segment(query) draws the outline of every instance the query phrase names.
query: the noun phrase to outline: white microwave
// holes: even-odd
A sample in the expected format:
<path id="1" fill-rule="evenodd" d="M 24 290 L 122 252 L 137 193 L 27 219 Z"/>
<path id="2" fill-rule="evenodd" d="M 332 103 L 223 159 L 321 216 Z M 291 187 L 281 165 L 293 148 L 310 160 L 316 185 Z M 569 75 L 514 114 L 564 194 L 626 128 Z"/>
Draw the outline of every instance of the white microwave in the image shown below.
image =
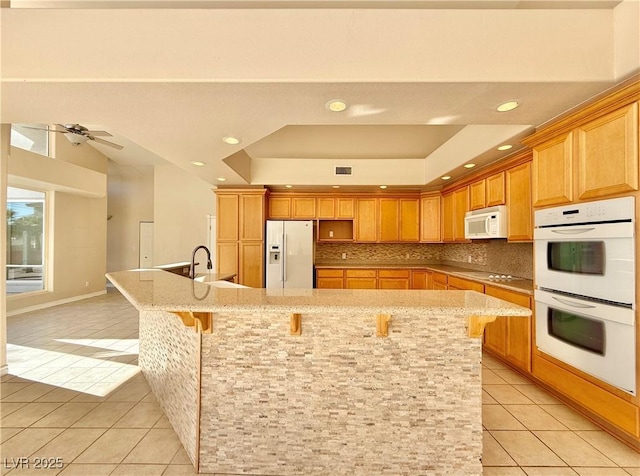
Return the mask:
<path id="1" fill-rule="evenodd" d="M 465 217 L 465 239 L 480 239 L 503 238 L 507 238 L 507 207 L 503 205 L 466 212 Z"/>

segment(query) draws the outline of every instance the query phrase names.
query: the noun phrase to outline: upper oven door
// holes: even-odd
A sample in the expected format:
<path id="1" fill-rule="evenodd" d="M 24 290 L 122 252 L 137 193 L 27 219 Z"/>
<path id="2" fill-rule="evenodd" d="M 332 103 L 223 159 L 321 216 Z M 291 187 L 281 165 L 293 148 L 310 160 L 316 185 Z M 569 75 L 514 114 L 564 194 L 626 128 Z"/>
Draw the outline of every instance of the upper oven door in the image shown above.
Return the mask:
<path id="1" fill-rule="evenodd" d="M 635 260 L 634 223 L 622 222 L 536 228 L 534 232 L 535 276 L 538 287 L 601 299 L 632 306 L 635 301 Z"/>

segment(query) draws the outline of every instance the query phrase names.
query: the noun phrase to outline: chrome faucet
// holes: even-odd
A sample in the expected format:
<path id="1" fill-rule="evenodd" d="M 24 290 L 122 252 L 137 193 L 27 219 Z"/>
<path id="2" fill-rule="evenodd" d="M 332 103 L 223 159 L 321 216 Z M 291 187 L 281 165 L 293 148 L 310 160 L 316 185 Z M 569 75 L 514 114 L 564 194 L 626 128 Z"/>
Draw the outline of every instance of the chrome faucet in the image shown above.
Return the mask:
<path id="1" fill-rule="evenodd" d="M 199 245 L 193 250 L 192 254 L 192 258 L 190 267 L 189 278 L 195 279 L 195 266 L 200 264 L 195 262 L 195 258 L 196 254 L 199 249 L 205 249 L 207 256 L 207 269 L 210 270 L 212 269 L 211 255 L 209 249 L 203 245 Z"/>

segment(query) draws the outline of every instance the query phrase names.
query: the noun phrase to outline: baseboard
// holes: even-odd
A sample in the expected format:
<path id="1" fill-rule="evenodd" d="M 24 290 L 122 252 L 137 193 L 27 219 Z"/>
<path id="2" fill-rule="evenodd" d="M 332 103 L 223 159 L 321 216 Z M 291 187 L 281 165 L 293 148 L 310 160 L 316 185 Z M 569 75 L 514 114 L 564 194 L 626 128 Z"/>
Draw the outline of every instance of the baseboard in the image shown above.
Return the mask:
<path id="1" fill-rule="evenodd" d="M 44 309 L 51 307 L 74 302 L 106 294 L 107 293 L 106 289 L 99 291 L 95 292 L 71 297 L 59 300 L 47 302 L 10 311 L 7 311 L 7 317 L 11 317 L 25 313 L 39 310 Z"/>
<path id="2" fill-rule="evenodd" d="M 1 367 L 0 368 L 0 376 L 3 376 L 8 374 L 8 365 L 6 364 Z"/>

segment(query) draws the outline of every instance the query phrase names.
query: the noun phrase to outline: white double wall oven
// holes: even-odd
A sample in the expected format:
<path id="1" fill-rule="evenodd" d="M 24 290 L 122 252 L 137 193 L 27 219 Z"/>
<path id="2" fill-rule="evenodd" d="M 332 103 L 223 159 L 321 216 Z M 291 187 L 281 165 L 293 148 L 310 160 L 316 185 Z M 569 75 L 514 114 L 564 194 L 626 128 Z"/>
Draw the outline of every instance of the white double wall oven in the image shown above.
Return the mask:
<path id="1" fill-rule="evenodd" d="M 536 288 L 535 293 L 536 309 L 535 313 L 536 341 L 538 350 L 631 394 L 636 395 L 636 332 L 635 311 L 636 307 L 635 244 L 635 197 L 624 197 L 539 210 L 535 212 L 534 249 Z"/>

